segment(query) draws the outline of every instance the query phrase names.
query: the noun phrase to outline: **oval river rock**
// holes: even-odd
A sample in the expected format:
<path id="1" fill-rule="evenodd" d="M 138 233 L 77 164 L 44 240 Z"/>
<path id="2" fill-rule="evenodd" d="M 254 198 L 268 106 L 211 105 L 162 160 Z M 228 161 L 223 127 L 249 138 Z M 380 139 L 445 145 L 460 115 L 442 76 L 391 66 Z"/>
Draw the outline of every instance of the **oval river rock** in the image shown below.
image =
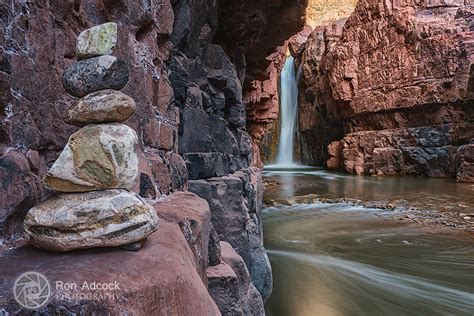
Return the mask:
<path id="1" fill-rule="evenodd" d="M 123 245 L 143 240 L 157 229 L 159 220 L 154 209 L 137 195 L 127 190 L 115 189 L 116 190 L 95 191 L 86 193 L 62 194 L 52 197 L 31 209 L 25 218 L 24 227 L 34 246 L 44 249 L 55 251 L 67 251 L 75 249 L 98 247 L 111 247 Z"/>
<path id="2" fill-rule="evenodd" d="M 120 90 L 127 84 L 129 77 L 129 70 L 126 62 L 110 55 L 106 55 L 83 60 L 82 60 L 74 64 L 65 70 L 62 77 L 62 82 L 63 86 L 68 93 L 77 97 L 82 97 L 93 92 L 106 89 Z"/>
<path id="3" fill-rule="evenodd" d="M 109 89 L 95 92 L 84 97 L 71 106 L 68 110 L 64 118 L 65 122 L 78 126 L 83 126 L 88 124 L 101 123 L 109 123 L 116 122 L 120 123 L 128 119 L 135 112 L 136 104 L 132 98 L 121 92 Z"/>

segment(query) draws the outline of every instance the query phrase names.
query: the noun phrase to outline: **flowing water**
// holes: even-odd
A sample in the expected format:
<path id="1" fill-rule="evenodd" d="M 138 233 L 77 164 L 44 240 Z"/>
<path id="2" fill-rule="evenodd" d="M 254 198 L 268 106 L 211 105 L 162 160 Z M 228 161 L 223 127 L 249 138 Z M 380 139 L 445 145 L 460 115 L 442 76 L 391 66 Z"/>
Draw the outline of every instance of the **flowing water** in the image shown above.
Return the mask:
<path id="1" fill-rule="evenodd" d="M 285 61 L 285 63 L 280 76 L 280 111 L 281 125 L 279 145 L 276 164 L 289 166 L 293 165 L 293 147 L 296 123 L 297 107 L 298 94 L 297 79 L 297 75 L 295 69 L 294 59 L 292 56 L 288 56 Z"/>
<path id="2" fill-rule="evenodd" d="M 265 202 L 272 207 L 264 208 L 265 245 L 268 251 L 273 269 L 274 281 L 273 293 L 266 306 L 267 315 L 323 315 L 474 315 L 474 245 L 469 236 L 387 219 L 386 214 L 399 211 L 373 208 L 343 202 L 283 205 L 278 203 L 310 194 L 329 199 L 352 198 L 370 202 L 393 202 L 401 205 L 423 207 L 429 209 L 449 210 L 455 207 L 464 207 L 468 213 L 474 211 L 474 186 L 443 179 L 356 177 L 333 173 L 318 169 L 300 168 L 302 169 L 265 171 L 265 177 L 279 183 L 265 191 Z"/>

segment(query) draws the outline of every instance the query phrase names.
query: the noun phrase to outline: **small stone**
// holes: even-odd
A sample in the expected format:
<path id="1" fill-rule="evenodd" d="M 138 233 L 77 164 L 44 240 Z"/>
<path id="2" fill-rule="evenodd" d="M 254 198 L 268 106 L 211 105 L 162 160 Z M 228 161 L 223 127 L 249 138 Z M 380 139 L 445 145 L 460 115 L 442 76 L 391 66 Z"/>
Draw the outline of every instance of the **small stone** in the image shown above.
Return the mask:
<path id="1" fill-rule="evenodd" d="M 120 246 L 121 249 L 128 251 L 133 251 L 135 252 L 140 250 L 143 246 L 146 241 L 147 240 L 143 240 L 141 241 L 135 242 Z"/>
<path id="2" fill-rule="evenodd" d="M 62 77 L 62 84 L 66 91 L 72 95 L 78 97 L 83 97 L 93 92 L 106 89 L 120 90 L 127 84 L 129 77 L 129 71 L 126 62 L 109 55 L 105 55 L 88 59 L 82 60 L 74 64 L 65 70 Z"/>
<path id="3" fill-rule="evenodd" d="M 159 220 L 153 207 L 144 202 L 139 196 L 126 190 L 106 190 L 104 191 L 95 191 L 86 193 L 64 194 L 53 196 L 31 209 L 25 217 L 24 227 L 33 245 L 39 248 L 54 251 L 68 251 L 76 249 L 99 247 L 113 247 L 138 242 L 146 238 L 157 229 Z"/>
<path id="4" fill-rule="evenodd" d="M 82 31 L 79 35 L 77 39 L 76 49 L 76 53 L 78 58 L 87 58 L 102 55 L 107 55 L 111 54 L 113 49 L 116 45 L 117 41 L 117 24 L 113 22 L 110 22 L 95 26 L 86 30 Z"/>
<path id="5" fill-rule="evenodd" d="M 135 112 L 136 104 L 132 98 L 121 92 L 109 89 L 94 92 L 84 97 L 71 106 L 68 110 L 64 118 L 65 122 L 78 126 L 83 126 L 88 124 L 101 123 L 111 123 L 116 122 L 120 123 L 128 119 Z"/>
<path id="6" fill-rule="evenodd" d="M 100 125 L 89 125 L 79 130 L 70 137 L 67 144 L 59 157 L 49 170 L 42 182 L 49 188 L 61 192 L 85 192 L 95 190 L 118 188 L 132 189 L 139 172 L 136 148 L 138 138 L 134 130 L 124 124 L 102 124 Z"/>

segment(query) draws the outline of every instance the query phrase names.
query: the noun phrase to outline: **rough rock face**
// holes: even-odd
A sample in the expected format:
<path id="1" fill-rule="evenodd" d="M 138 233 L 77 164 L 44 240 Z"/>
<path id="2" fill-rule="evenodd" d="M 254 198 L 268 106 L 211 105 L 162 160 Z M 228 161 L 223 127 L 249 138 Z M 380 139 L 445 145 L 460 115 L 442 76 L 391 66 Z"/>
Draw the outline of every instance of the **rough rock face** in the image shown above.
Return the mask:
<path id="1" fill-rule="evenodd" d="M 222 254 L 222 260 L 219 265 L 214 266 L 209 269 L 207 273 L 209 282 L 209 291 L 221 311 L 222 315 L 265 315 L 263 303 L 262 299 L 258 292 L 250 280 L 250 275 L 243 260 L 227 242 L 221 242 Z"/>
<path id="2" fill-rule="evenodd" d="M 300 103 L 300 126 L 303 162 L 313 164 L 322 164 L 329 158 L 327 166 L 352 173 L 385 175 L 410 174 L 440 177 L 455 177 L 461 164 L 455 164 L 458 147 L 469 143 L 472 138 L 473 96 L 472 92 L 474 52 L 472 37 L 472 22 L 473 6 L 463 1 L 450 2 L 434 1 L 420 3 L 413 1 L 401 3 L 389 1 L 382 4 L 374 0 L 358 1 L 356 9 L 342 28 L 344 20 L 324 29 L 316 29 L 308 41 L 303 59 L 303 74 Z M 327 146 L 333 141 L 341 141 L 340 145 L 332 144 L 328 151 Z"/>
<path id="3" fill-rule="evenodd" d="M 455 168 L 457 171 L 456 177 L 457 181 L 462 182 L 474 182 L 474 141 L 471 141 L 471 143 L 459 147 L 455 157 L 455 164 L 456 162 Z"/>
<path id="4" fill-rule="evenodd" d="M 99 189 L 121 188 L 132 189 L 138 174 L 138 160 L 136 152 L 137 136 L 134 130 L 123 124 L 102 124 L 100 125 L 88 125 L 71 136 L 64 150 L 45 176 L 44 181 L 45 185 L 56 191 L 63 192 L 84 192 Z"/>
<path id="5" fill-rule="evenodd" d="M 30 237 L 32 244 L 39 248 L 55 251 L 67 251 L 75 249 L 101 247 L 111 247 L 135 242 L 145 238 L 156 230 L 158 226 L 158 218 L 152 206 L 148 204 L 135 194 L 125 190 L 106 190 L 72 194 L 61 194 L 50 198 L 31 209 L 25 219 L 25 230 Z"/>
<path id="6" fill-rule="evenodd" d="M 135 111 L 136 105 L 133 99 L 120 91 L 110 90 L 103 90 L 89 94 L 72 105 L 67 111 L 64 119 L 67 123 L 79 126 L 83 126 L 88 124 L 107 123 L 111 123 L 116 122 L 121 123 L 128 119 Z"/>
<path id="7" fill-rule="evenodd" d="M 208 201 L 211 211 L 211 220 L 220 240 L 228 242 L 244 260 L 250 272 L 253 283 L 265 302 L 271 293 L 272 285 L 271 267 L 262 244 L 262 233 L 261 212 L 263 193 L 260 171 L 255 168 L 242 170 L 228 176 L 203 180 L 189 181 L 189 190 L 197 194 Z"/>
<path id="8" fill-rule="evenodd" d="M 41 190 L 40 180 L 59 155 L 76 129 L 62 121 L 63 113 L 77 100 L 66 93 L 61 85 L 61 75 L 73 62 L 76 50 L 75 39 L 81 31 L 91 26 L 111 21 L 117 22 L 118 41 L 113 53 L 118 60 L 126 60 L 129 64 L 129 81 L 122 91 L 136 101 L 136 112 L 125 122 L 137 133 L 138 179 L 133 188 L 140 196 L 155 199 L 154 206 L 169 201 L 163 194 L 171 195 L 186 188 L 188 178 L 217 177 L 248 167 L 251 159 L 251 139 L 245 129 L 245 112 L 239 75 L 220 46 L 212 43 L 217 27 L 217 2 L 212 0 L 199 2 L 158 0 L 144 1 L 75 0 L 71 2 L 57 1 L 45 3 L 8 0 L 0 5 L 0 118 L 0 171 L 8 175 L 8 180 L 1 183 L 0 205 L 1 247 L 12 247 L 21 236 L 20 223 L 28 209 L 47 197 L 49 192 Z M 154 313 L 215 315 L 219 311 L 195 277 L 208 281 L 203 269 L 209 263 L 205 252 L 213 248 L 214 260 L 219 259 L 218 240 L 207 242 L 211 225 L 205 218 L 206 210 L 192 214 L 194 199 L 185 194 L 174 207 L 158 214 L 178 222 L 170 230 L 167 223 L 162 223 L 159 230 L 151 236 L 140 252 L 126 255 L 90 250 L 65 254 L 61 263 L 72 267 L 76 264 L 96 262 L 97 274 L 113 271 L 107 263 L 114 261 L 129 267 L 132 255 L 139 260 L 131 273 L 119 272 L 124 281 L 134 277 L 127 301 L 108 305 L 103 302 L 88 301 L 81 305 L 54 301 L 46 310 L 51 312 L 57 308 L 74 312 L 104 311 L 112 313 L 121 310 L 146 314 Z M 60 273 L 55 265 L 40 255 L 37 261 Z M 263 249 L 261 234 L 254 233 L 255 249 Z M 271 292 L 271 282 L 261 282 L 267 294 Z M 34 269 L 28 258 L 33 258 L 27 253 L 23 258 L 29 268 Z M 150 277 L 164 273 L 165 278 Z M 79 84 L 80 95 L 86 92 Z M 170 212 L 178 214 L 182 209 L 183 218 Z M 97 253 L 111 256 L 96 257 Z M 245 188 L 237 188 L 242 195 Z M 140 277 L 147 273 L 146 281 Z M 189 245 L 181 246 L 186 239 Z M 151 245 L 153 254 L 147 252 Z"/>
<path id="9" fill-rule="evenodd" d="M 211 43 L 218 42 L 214 35 L 223 25 L 217 28 L 218 14 L 216 1 L 207 0 L 202 2 L 182 1 L 174 3 L 175 23 L 171 38 L 174 48 L 169 64 L 171 72 L 170 79 L 175 95 L 174 100 L 180 111 L 178 142 L 179 152 L 186 162 L 190 181 L 188 189 L 203 198 L 210 204 L 212 224 L 217 234 L 213 235 L 208 246 L 209 260 L 213 269 L 218 269 L 219 249 L 217 245 L 219 240 L 228 240 L 236 250 L 244 259 L 247 266 L 253 276 L 252 280 L 264 299 L 271 294 L 271 272 L 267 256 L 263 249 L 260 216 L 260 204 L 253 202 L 257 195 L 261 197 L 262 188 L 258 180 L 260 172 L 246 170 L 251 163 L 252 151 L 251 139 L 245 128 L 246 116 L 242 94 L 242 78 L 238 64 L 234 65 L 221 46 Z M 219 9 L 228 6 L 229 2 L 219 2 Z M 260 185 L 251 186 L 253 180 Z"/>
<path id="10" fill-rule="evenodd" d="M 187 192 L 178 192 L 163 200 L 155 203 L 154 207 L 160 219 L 171 222 L 177 223 L 181 229 L 186 240 L 196 259 L 196 268 L 205 283 L 207 282 L 206 275 L 206 270 L 208 266 L 208 248 L 210 244 L 212 225 L 210 221 L 211 216 L 209 206 L 207 202 L 193 193 Z"/>
<path id="11" fill-rule="evenodd" d="M 216 41 L 223 45 L 230 58 L 236 65 L 240 80 L 245 81 L 249 84 L 254 80 L 269 79 L 266 70 L 271 61 L 268 57 L 278 46 L 282 46 L 286 40 L 303 29 L 305 22 L 305 15 L 309 0 L 301 0 L 267 1 L 263 0 L 251 1 L 228 0 L 219 4 L 219 26 L 216 36 Z"/>
<path id="12" fill-rule="evenodd" d="M 180 115 L 179 138 L 179 151 L 183 156 L 186 162 L 190 179 L 208 178 L 218 176 L 223 176 L 249 166 L 251 150 L 250 138 L 244 128 L 245 122 L 245 112 L 242 101 L 242 90 L 235 69 L 220 46 L 210 44 L 206 49 L 206 55 L 197 60 L 181 55 L 175 55 L 171 61 L 170 66 L 172 70 L 171 80 L 176 96 L 177 105 L 181 108 Z M 199 66 L 203 69 L 195 70 Z"/>
<path id="13" fill-rule="evenodd" d="M 220 315 L 219 310 L 209 294 L 196 269 L 195 259 L 177 223 L 161 221 L 159 230 L 150 236 L 140 252 L 128 252 L 115 248 L 104 250 L 91 249 L 64 253 L 49 253 L 26 246 L 15 249 L 6 254 L 0 254 L 0 277 L 2 281 L 0 288 L 0 313 L 21 314 L 26 313 L 13 298 L 12 290 L 16 277 L 27 271 L 38 271 L 47 277 L 53 287 L 50 301 L 37 312 L 44 314 L 73 313 L 79 315 L 88 315 L 95 314 L 114 315 L 126 313 L 136 315 Z M 82 290 L 82 285 L 86 280 L 89 284 L 93 282 L 118 284 L 118 288 L 107 291 Z M 77 289 L 55 288 L 56 281 L 77 284 Z"/>
<path id="14" fill-rule="evenodd" d="M 258 291 L 251 281 L 250 274 L 243 260 L 227 242 L 221 242 L 222 256 L 222 261 L 231 267 L 235 272 L 238 282 L 239 297 L 241 298 L 244 315 L 265 315 L 263 301 Z"/>
<path id="15" fill-rule="evenodd" d="M 243 315 L 242 301 L 239 292 L 238 280 L 234 270 L 229 265 L 222 261 L 220 264 L 210 267 L 207 272 L 208 284 L 209 293 L 216 303 L 222 315 Z"/>
<path id="16" fill-rule="evenodd" d="M 29 209 L 33 207 L 42 196 L 42 187 L 37 175 L 30 168 L 38 170 L 39 165 L 30 164 L 26 156 L 14 151 L 9 151 L 0 158 L 0 178 L 2 179 L 0 195 L 0 233 L 4 243 L 12 243 L 21 238 L 23 219 Z M 39 163 L 39 158 L 35 159 L 32 157 L 32 162 Z"/>

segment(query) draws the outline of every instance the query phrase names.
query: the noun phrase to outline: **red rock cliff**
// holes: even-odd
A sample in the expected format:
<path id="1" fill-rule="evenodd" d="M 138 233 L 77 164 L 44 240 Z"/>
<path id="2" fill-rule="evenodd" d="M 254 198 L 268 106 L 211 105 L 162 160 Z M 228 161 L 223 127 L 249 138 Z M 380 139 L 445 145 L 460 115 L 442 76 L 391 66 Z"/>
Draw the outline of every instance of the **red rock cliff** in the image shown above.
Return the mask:
<path id="1" fill-rule="evenodd" d="M 456 177 L 460 180 L 472 179 L 473 174 L 472 153 L 474 98 L 474 34 L 472 30 L 473 5 L 468 1 L 389 1 L 361 0 L 345 24 L 341 21 L 327 28 L 315 30 L 307 43 L 303 59 L 304 69 L 300 100 L 300 127 L 304 163 L 323 164 L 329 158 L 326 165 L 332 169 L 340 169 L 350 173 L 383 175 L 412 174 L 440 177 Z"/>

